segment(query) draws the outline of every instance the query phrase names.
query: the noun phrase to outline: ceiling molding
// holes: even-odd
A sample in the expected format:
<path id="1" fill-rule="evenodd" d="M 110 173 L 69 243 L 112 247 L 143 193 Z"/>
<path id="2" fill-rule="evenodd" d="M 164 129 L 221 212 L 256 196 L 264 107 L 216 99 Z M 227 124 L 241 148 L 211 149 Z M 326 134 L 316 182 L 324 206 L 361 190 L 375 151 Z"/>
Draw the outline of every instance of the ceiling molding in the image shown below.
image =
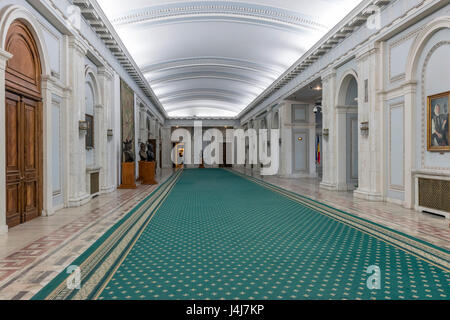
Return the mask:
<path id="1" fill-rule="evenodd" d="M 371 6 L 375 6 L 381 8 L 392 2 L 394 0 L 364 0 L 320 40 L 294 64 L 287 70 L 270 86 L 264 91 L 238 115 L 238 119 L 243 119 L 247 114 L 261 103 L 272 96 L 287 85 L 315 63 L 324 55 L 329 52 L 351 35 L 357 29 L 364 24 L 373 13 Z"/>
<path id="2" fill-rule="evenodd" d="M 220 104 L 216 101 L 212 103 L 208 103 L 207 101 L 200 101 L 198 104 L 192 103 L 196 101 L 189 101 L 189 104 L 188 104 L 181 106 L 169 108 L 166 109 L 168 113 L 174 112 L 175 111 L 186 110 L 194 108 L 205 109 L 215 109 L 236 113 L 240 110 L 240 108 L 238 109 L 235 105 L 231 104 L 230 105 Z"/>
<path id="3" fill-rule="evenodd" d="M 201 3 L 195 2 L 190 2 L 167 5 L 142 8 L 112 19 L 113 24 L 119 26 L 149 22 L 151 21 L 156 22 L 169 19 L 178 19 L 181 17 L 186 21 L 192 20 L 195 16 L 207 16 L 212 17 L 217 16 L 238 18 L 242 20 L 250 18 L 255 21 L 259 20 L 261 24 L 270 25 L 269 24 L 289 27 L 304 28 L 323 31 L 327 28 L 310 17 L 295 12 L 273 7 L 259 5 L 241 2 L 231 2 L 227 3 L 215 1 L 210 1 Z"/>
<path id="4" fill-rule="evenodd" d="M 237 105 L 239 106 L 242 102 L 239 97 L 228 95 L 227 96 L 215 94 L 208 94 L 206 93 L 202 94 L 198 94 L 193 93 L 185 95 L 170 97 L 171 98 L 161 99 L 166 107 L 166 111 L 170 109 L 170 105 L 188 100 L 189 101 L 202 101 L 206 100 L 211 101 L 221 101 Z M 240 108 L 242 107 L 238 108 L 238 112 L 242 109 Z"/>
<path id="5" fill-rule="evenodd" d="M 196 113 L 195 109 L 213 109 L 222 110 L 222 114 L 227 114 L 226 102 L 235 106 L 236 116 L 240 116 L 259 103 L 258 98 L 265 99 L 261 92 L 269 95 L 289 82 L 340 41 L 350 34 L 358 26 L 362 24 L 369 15 L 364 13 L 335 32 L 332 39 L 319 47 L 313 46 L 314 52 L 308 55 L 305 62 L 298 69 L 287 68 L 294 60 L 301 58 L 319 36 L 323 35 L 330 28 L 317 22 L 321 19 L 329 24 L 331 20 L 323 20 L 327 16 L 319 6 L 310 4 L 308 0 L 292 0 L 292 10 L 277 8 L 278 4 L 276 0 L 267 5 L 268 1 L 250 0 L 253 2 L 235 1 L 204 1 L 179 2 L 149 7 L 145 1 L 131 0 L 128 7 L 135 10 L 123 13 L 123 6 L 113 4 L 109 1 L 101 0 L 113 23 L 140 64 L 141 72 L 160 99 L 163 94 L 164 108 L 173 115 L 173 104 L 179 110 L 187 110 L 189 105 L 192 109 L 192 113 L 180 111 L 180 115 L 192 115 Z M 340 14 L 337 9 L 335 20 L 352 7 L 354 2 L 342 3 Z M 194 22 L 214 21 L 205 28 L 203 24 Z M 199 90 L 210 86 L 217 91 Z M 307 12 L 318 17 L 314 18 L 301 13 Z M 220 92 L 220 89 L 232 91 L 232 93 Z M 224 20 L 233 24 L 223 24 Z M 245 25 L 241 23 L 258 25 L 256 26 Z M 244 90 L 244 94 L 235 93 Z M 210 115 L 206 110 L 203 114 Z M 189 25 L 181 23 L 194 23 Z"/>
<path id="6" fill-rule="evenodd" d="M 283 67 L 275 68 L 273 66 L 260 64 L 244 60 L 222 57 L 194 57 L 192 58 L 187 58 L 167 61 L 141 67 L 142 74 L 146 74 L 154 72 L 160 72 L 180 69 L 192 67 L 201 67 L 205 66 L 218 67 L 227 67 L 237 69 L 246 70 L 271 74 L 279 74 L 284 71 Z"/>
<path id="7" fill-rule="evenodd" d="M 159 81 L 155 81 L 148 78 L 148 80 L 151 84 L 152 87 L 156 90 L 165 84 L 174 82 L 190 80 L 211 79 L 224 80 L 248 84 L 261 90 L 264 90 L 267 86 L 258 81 L 254 79 L 234 74 L 228 73 L 223 73 L 215 72 L 214 74 L 210 73 L 199 73 L 197 74 L 188 74 L 182 75 L 176 74 Z"/>
<path id="8" fill-rule="evenodd" d="M 110 22 L 99 5 L 96 0 L 73 0 L 73 4 L 80 8 L 81 14 L 86 21 L 96 33 L 119 63 L 142 90 L 147 97 L 162 115 L 165 120 L 168 116 L 168 115 L 147 81 L 129 52 L 114 29 Z"/>
<path id="9" fill-rule="evenodd" d="M 227 90 L 211 88 L 196 88 L 194 89 L 190 89 L 172 92 L 167 93 L 159 95 L 160 102 L 166 100 L 164 99 L 169 99 L 173 97 L 183 97 L 188 96 L 193 94 L 200 95 L 204 94 L 209 95 L 207 94 L 212 94 L 225 97 L 229 96 L 236 97 L 247 97 L 249 98 L 255 95 L 250 92 L 248 92 L 233 90 Z"/>
<path id="10" fill-rule="evenodd" d="M 264 83 L 272 83 L 272 79 L 263 75 L 257 76 L 247 76 L 235 73 L 228 72 L 214 71 L 208 71 L 199 71 L 180 73 L 176 73 L 157 78 L 146 77 L 151 82 L 152 86 L 175 81 L 179 81 L 188 79 L 213 78 L 217 78 L 248 83 L 265 87 Z"/>

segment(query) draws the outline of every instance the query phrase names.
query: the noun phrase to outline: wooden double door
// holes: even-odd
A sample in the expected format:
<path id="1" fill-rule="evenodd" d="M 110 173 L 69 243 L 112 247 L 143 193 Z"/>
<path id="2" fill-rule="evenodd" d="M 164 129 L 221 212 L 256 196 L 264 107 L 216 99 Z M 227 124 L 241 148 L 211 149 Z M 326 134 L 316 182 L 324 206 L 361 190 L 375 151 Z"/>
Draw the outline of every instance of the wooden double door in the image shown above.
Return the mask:
<path id="1" fill-rule="evenodd" d="M 6 222 L 9 227 L 13 227 L 37 217 L 41 214 L 42 210 L 42 131 L 41 74 L 41 68 L 39 54 L 34 38 L 28 28 L 20 21 L 14 21 L 9 29 L 6 40 L 6 50 L 14 56 L 7 62 L 5 78 L 6 82 L 5 95 L 5 118 L 6 122 L 5 131 L 6 143 L 4 147 L 6 152 Z"/>
<path id="2" fill-rule="evenodd" d="M 40 102 L 8 91 L 6 91 L 6 188 L 7 213 L 6 211 L 7 226 L 13 227 L 40 216 L 40 179 L 39 156 L 39 140 Z"/>

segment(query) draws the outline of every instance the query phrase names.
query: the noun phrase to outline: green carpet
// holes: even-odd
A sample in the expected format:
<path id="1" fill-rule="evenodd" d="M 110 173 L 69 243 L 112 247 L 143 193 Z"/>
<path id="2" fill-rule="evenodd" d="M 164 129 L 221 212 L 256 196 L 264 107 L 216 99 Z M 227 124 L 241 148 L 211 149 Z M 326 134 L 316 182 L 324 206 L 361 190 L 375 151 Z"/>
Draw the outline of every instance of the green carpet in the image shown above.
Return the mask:
<path id="1" fill-rule="evenodd" d="M 127 299 L 216 299 L 300 299 L 450 299 L 449 251 L 445 250 L 255 179 L 220 169 L 200 170 L 187 170 L 177 173 L 101 238 L 97 243 L 72 264 L 82 266 L 82 290 L 68 290 L 65 285 L 68 274 L 63 272 L 33 298 L 37 299 L 98 299 L 102 300 Z M 367 287 L 367 267 L 377 265 L 381 271 L 381 290 L 372 290 Z"/>

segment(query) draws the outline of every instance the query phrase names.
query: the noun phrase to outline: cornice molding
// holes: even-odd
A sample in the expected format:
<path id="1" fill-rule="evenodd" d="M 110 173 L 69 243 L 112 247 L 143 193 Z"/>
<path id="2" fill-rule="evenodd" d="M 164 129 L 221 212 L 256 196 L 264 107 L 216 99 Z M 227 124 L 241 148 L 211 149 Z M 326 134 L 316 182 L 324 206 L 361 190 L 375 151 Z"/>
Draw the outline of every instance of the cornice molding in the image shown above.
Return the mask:
<path id="1" fill-rule="evenodd" d="M 268 73 L 273 74 L 279 74 L 283 72 L 283 68 L 276 69 L 270 66 L 249 61 L 224 57 L 193 57 L 191 58 L 186 58 L 161 62 L 153 65 L 148 65 L 141 67 L 142 73 L 145 74 L 156 72 L 164 72 L 176 69 L 195 67 L 211 66 L 216 67 L 223 67 L 235 69 L 249 70 L 251 71 Z"/>
<path id="2" fill-rule="evenodd" d="M 201 16 L 215 16 L 219 15 L 246 18 L 251 18 L 259 21 L 264 24 L 264 20 L 274 23 L 288 25 L 303 28 L 310 28 L 316 30 L 325 30 L 325 26 L 311 19 L 289 11 L 267 6 L 250 6 L 247 4 L 235 2 L 228 4 L 221 2 L 209 2 L 206 4 L 199 4 L 189 3 L 173 6 L 168 5 L 159 7 L 150 7 L 141 9 L 135 12 L 118 17 L 112 20 L 113 24 L 119 26 L 127 25 L 152 21 L 157 21 L 166 20 L 170 18 L 185 17 L 189 18 Z"/>
<path id="3" fill-rule="evenodd" d="M 124 70 L 142 91 L 144 95 L 148 98 L 150 103 L 160 118 L 164 120 L 167 119 L 168 115 L 137 65 L 121 41 L 120 38 L 98 4 L 96 0 L 73 0 L 73 4 L 80 7 L 82 15 L 88 24 L 101 40 Z M 56 11 L 57 9 L 52 0 L 48 0 L 54 6 Z"/>
<path id="4" fill-rule="evenodd" d="M 367 46 L 356 54 L 355 59 L 357 61 L 362 61 L 366 59 L 368 57 L 372 55 L 376 54 L 380 52 L 380 48 L 378 43 L 371 43 L 371 44 Z"/>
<path id="5" fill-rule="evenodd" d="M 354 11 L 345 18 L 332 30 L 299 60 L 265 91 L 260 95 L 237 116 L 243 121 L 252 116 L 252 112 L 256 112 L 258 107 L 265 108 L 264 103 L 270 103 L 276 99 L 278 100 L 289 94 L 283 94 L 280 98 L 275 95 L 280 89 L 293 86 L 294 79 L 297 79 L 305 70 L 310 70 L 321 57 L 326 55 L 343 41 L 352 35 L 356 29 L 352 21 L 359 20 L 361 26 L 368 20 L 367 9 L 374 4 L 373 1 L 366 0 L 359 5 Z M 433 10 L 437 10 L 445 5 L 443 1 L 423 0 L 418 4 L 409 9 L 399 18 L 385 24 L 373 34 L 359 44 L 354 45 L 354 49 L 337 58 L 332 58 L 326 69 L 331 65 L 336 65 L 342 60 L 357 52 L 366 45 L 371 42 L 383 41 L 401 31 L 419 16 L 425 12 Z M 385 1 L 376 1 L 375 5 L 382 8 L 396 0 L 387 0 Z M 342 31 L 347 25 L 351 26 L 349 31 L 346 35 L 341 35 Z M 301 87 L 306 81 L 295 81 L 297 88 Z M 324 44 L 326 47 L 318 57 L 317 52 L 323 49 Z M 320 74 L 319 70 L 316 74 Z M 409 79 L 407 74 L 406 79 Z"/>
<path id="6" fill-rule="evenodd" d="M 367 10 L 374 5 L 373 1 L 365 0 L 360 4 L 351 12 L 337 25 L 331 30 L 295 63 L 285 72 L 270 86 L 237 116 L 240 118 L 246 117 L 253 109 L 271 97 L 275 93 L 284 87 L 317 62 L 322 57 L 328 53 L 339 44 L 351 35 L 357 29 L 367 21 L 372 12 Z M 376 1 L 378 6 L 380 8 L 394 0 L 386 0 L 384 1 Z"/>
<path id="7" fill-rule="evenodd" d="M 69 39 L 69 48 L 76 50 L 79 53 L 85 57 L 88 51 L 88 47 L 83 43 L 85 42 L 81 40 L 74 36 L 70 36 Z"/>
<path id="8" fill-rule="evenodd" d="M 337 74 L 335 69 L 334 68 L 330 70 L 325 70 L 327 71 L 323 72 L 321 78 L 322 76 L 322 81 L 327 81 L 331 79 L 336 77 Z"/>
<path id="9" fill-rule="evenodd" d="M 107 78 L 108 80 L 112 80 L 114 77 L 114 71 L 112 69 L 104 67 L 100 67 L 99 69 L 98 67 L 98 75 Z"/>

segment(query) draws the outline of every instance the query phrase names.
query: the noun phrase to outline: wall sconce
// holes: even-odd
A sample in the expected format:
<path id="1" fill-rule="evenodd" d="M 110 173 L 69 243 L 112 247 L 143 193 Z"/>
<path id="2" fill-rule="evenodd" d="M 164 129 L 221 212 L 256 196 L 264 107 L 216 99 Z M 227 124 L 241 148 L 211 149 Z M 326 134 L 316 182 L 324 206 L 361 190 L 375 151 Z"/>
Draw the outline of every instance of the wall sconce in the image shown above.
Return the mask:
<path id="1" fill-rule="evenodd" d="M 365 136 L 367 136 L 369 132 L 369 122 L 365 121 L 367 122 L 361 122 L 360 126 L 361 134 Z"/>
<path id="2" fill-rule="evenodd" d="M 108 129 L 107 132 L 107 136 L 109 137 L 113 137 L 113 129 Z"/>
<path id="3" fill-rule="evenodd" d="M 79 129 L 80 133 L 87 133 L 88 129 L 88 125 L 87 121 L 81 120 L 79 122 Z"/>
<path id="4" fill-rule="evenodd" d="M 322 109 L 321 105 L 316 105 L 313 110 L 314 114 L 317 114 L 322 113 Z"/>
<path id="5" fill-rule="evenodd" d="M 323 133 L 322 131 L 323 136 L 328 137 L 329 135 L 329 130 L 330 129 L 327 128 L 323 129 Z"/>

